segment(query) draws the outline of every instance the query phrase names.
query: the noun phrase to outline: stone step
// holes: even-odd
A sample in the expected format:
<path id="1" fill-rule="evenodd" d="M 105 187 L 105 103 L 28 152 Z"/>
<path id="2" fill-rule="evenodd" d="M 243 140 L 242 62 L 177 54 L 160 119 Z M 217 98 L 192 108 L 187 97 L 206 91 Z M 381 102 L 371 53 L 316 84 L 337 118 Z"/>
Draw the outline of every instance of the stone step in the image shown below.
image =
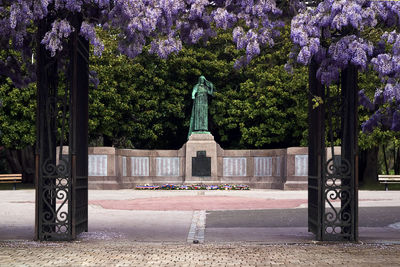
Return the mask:
<path id="1" fill-rule="evenodd" d="M 284 185 L 284 190 L 307 190 L 308 188 L 308 182 L 294 181 L 287 181 Z"/>
<path id="2" fill-rule="evenodd" d="M 291 176 L 287 178 L 287 181 L 299 181 L 301 182 L 308 181 L 308 176 Z"/>
<path id="3" fill-rule="evenodd" d="M 88 184 L 88 189 L 91 190 L 116 190 L 121 189 L 121 185 L 116 181 L 89 181 Z"/>

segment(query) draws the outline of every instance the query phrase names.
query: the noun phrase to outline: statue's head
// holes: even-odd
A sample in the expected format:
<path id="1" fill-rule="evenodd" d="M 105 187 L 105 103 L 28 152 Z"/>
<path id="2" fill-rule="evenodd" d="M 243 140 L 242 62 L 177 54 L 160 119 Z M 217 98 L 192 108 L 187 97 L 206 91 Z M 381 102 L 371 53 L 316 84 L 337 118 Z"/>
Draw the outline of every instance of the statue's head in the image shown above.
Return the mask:
<path id="1" fill-rule="evenodd" d="M 202 74 L 199 78 L 198 83 L 199 84 L 205 84 L 206 79 Z"/>

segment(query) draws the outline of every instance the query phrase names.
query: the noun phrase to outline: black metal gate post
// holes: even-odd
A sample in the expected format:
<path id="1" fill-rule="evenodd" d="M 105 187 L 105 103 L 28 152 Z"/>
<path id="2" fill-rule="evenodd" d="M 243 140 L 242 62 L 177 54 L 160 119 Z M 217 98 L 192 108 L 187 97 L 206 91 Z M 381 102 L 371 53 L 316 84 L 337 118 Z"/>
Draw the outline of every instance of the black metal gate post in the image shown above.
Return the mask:
<path id="1" fill-rule="evenodd" d="M 69 205 L 70 199 L 70 186 L 68 165 L 60 158 L 57 163 L 56 155 L 57 133 L 57 119 L 61 111 L 64 117 L 67 110 L 59 111 L 58 106 L 59 99 L 58 94 L 58 69 L 56 57 L 51 57 L 49 53 L 40 42 L 46 32 L 50 29 L 52 21 L 50 15 L 45 19 L 41 20 L 38 26 L 37 43 L 38 43 L 37 54 L 37 88 L 38 92 L 37 105 L 37 116 L 36 173 L 36 220 L 35 239 L 40 240 L 63 240 L 70 239 L 70 209 Z M 63 102 L 64 106 L 68 103 Z"/>
<path id="2" fill-rule="evenodd" d="M 52 21 L 49 16 L 38 24 L 37 73 L 37 88 L 38 92 L 37 113 L 36 182 L 36 197 L 35 240 L 72 240 L 81 232 L 88 230 L 88 100 L 88 76 L 89 46 L 87 41 L 80 37 L 78 30 L 73 33 L 68 48 L 70 52 L 68 63 L 67 84 L 63 91 L 58 86 L 58 80 L 57 57 L 51 57 L 49 53 L 40 42 L 43 38 L 45 33 L 50 29 Z M 70 19 L 75 29 L 80 29 L 81 20 L 75 15 Z M 63 147 L 65 143 L 69 143 L 68 158 L 63 158 Z M 57 143 L 59 146 L 59 154 L 57 159 L 56 150 Z"/>
<path id="3" fill-rule="evenodd" d="M 71 92 L 70 107 L 71 125 L 70 148 L 70 158 L 72 174 L 73 191 L 72 192 L 73 196 L 72 233 L 72 237 L 76 239 L 76 235 L 84 231 L 88 231 L 88 91 L 89 81 L 88 77 L 89 71 L 89 43 L 75 31 L 71 38 L 70 51 L 70 72 L 69 77 Z M 72 25 L 79 30 L 82 21 L 77 14 L 72 19 Z"/>
<path id="4" fill-rule="evenodd" d="M 310 91 L 308 103 L 309 115 L 309 137 L 308 151 L 309 155 L 308 176 L 308 230 L 316 235 L 317 240 L 322 240 L 322 213 L 321 206 L 323 202 L 322 195 L 322 183 L 321 179 L 322 175 L 322 163 L 326 161 L 325 146 L 325 136 L 324 104 L 320 103 L 318 106 L 314 107 L 314 97 L 319 97 L 320 99 L 324 99 L 324 88 L 320 82 L 316 78 L 318 66 L 313 60 L 309 68 L 309 86 Z"/>
<path id="5" fill-rule="evenodd" d="M 341 77 L 343 109 L 342 114 L 342 135 L 341 158 L 349 167 L 348 179 L 342 179 L 342 187 L 343 185 L 341 203 L 342 208 L 341 219 L 345 222 L 349 222 L 349 227 L 342 227 L 342 234 L 344 234 L 346 239 L 352 241 L 358 241 L 358 90 L 357 81 L 358 71 L 355 67 L 351 65 L 342 71 L 342 77 Z"/>
<path id="6" fill-rule="evenodd" d="M 358 147 L 358 113 L 357 68 L 350 66 L 342 71 L 340 86 L 335 86 L 322 87 L 315 75 L 318 67 L 313 61 L 310 67 L 309 76 L 310 95 L 309 102 L 309 156 L 308 201 L 308 219 L 309 231 L 315 234 L 317 240 L 326 241 L 330 240 L 345 241 L 358 241 L 358 161 L 357 157 Z M 316 96 L 322 98 L 322 103 L 314 109 L 312 99 Z M 339 156 L 334 148 L 334 143 L 340 140 L 341 152 Z M 329 150 L 331 157 L 327 158 L 326 143 L 329 142 Z"/>

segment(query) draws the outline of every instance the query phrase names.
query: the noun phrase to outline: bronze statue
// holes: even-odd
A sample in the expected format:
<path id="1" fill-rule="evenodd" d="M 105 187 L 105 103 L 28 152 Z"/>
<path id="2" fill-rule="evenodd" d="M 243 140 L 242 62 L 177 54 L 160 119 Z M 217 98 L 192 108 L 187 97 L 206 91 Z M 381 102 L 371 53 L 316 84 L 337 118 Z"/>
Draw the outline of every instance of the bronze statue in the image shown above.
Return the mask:
<path id="1" fill-rule="evenodd" d="M 214 86 L 211 82 L 207 81 L 204 76 L 200 76 L 198 82 L 194 87 L 192 93 L 192 99 L 194 100 L 192 110 L 190 121 L 190 126 L 189 130 L 188 137 L 193 133 L 209 133 L 208 130 L 208 95 L 213 95 L 214 90 Z"/>

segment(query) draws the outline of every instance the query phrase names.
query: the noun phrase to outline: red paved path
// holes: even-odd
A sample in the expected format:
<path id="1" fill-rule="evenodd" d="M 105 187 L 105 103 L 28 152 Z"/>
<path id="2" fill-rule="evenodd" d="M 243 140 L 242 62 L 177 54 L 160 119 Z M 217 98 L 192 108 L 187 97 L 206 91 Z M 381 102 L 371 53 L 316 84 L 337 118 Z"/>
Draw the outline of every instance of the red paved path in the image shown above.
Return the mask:
<path id="1" fill-rule="evenodd" d="M 283 199 L 283 200 L 239 197 L 221 196 L 176 196 L 174 197 L 144 198 L 139 199 L 119 200 L 93 200 L 89 201 L 89 204 L 98 205 L 106 209 L 127 210 L 156 210 L 160 211 L 173 210 L 185 211 L 192 210 L 244 210 L 267 209 L 295 208 L 303 204 L 307 204 L 307 199 Z"/>

